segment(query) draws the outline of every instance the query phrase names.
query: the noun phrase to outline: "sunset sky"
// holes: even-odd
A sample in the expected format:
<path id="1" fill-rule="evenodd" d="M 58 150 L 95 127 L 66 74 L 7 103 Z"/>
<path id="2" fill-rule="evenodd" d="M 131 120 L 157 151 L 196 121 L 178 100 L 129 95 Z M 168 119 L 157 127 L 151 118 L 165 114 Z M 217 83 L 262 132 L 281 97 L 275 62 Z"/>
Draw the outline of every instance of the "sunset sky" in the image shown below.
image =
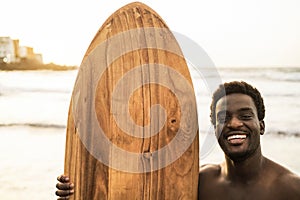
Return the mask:
<path id="1" fill-rule="evenodd" d="M 144 0 L 143 2 L 155 10 L 165 21 L 172 30 L 185 35 L 199 44 L 207 53 L 217 66 L 300 66 L 300 0 L 294 0 L 191 0 L 177 1 L 161 0 Z M 43 53 L 44 63 L 53 62 L 58 64 L 79 65 L 88 46 L 99 28 L 110 15 L 119 8 L 132 1 L 126 0 L 27 0 L 3 0 L 1 4 L 0 20 L 1 18 L 0 36 L 9 36 L 13 39 L 20 39 L 20 45 L 31 46 L 35 49 L 35 53 Z"/>

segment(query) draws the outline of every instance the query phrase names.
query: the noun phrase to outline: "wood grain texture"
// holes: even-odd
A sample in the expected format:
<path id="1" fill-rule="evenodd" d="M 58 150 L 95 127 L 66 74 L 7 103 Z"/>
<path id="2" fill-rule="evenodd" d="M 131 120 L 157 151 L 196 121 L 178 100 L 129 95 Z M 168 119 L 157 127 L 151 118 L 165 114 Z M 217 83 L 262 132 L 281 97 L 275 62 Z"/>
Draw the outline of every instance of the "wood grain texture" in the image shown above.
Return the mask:
<path id="1" fill-rule="evenodd" d="M 78 73 L 70 105 L 67 131 L 65 157 L 65 172 L 75 184 L 75 193 L 71 199 L 82 200 L 111 199 L 197 199 L 198 185 L 199 157 L 198 124 L 195 97 L 193 90 L 192 82 L 187 65 L 176 40 L 167 26 L 157 13 L 147 6 L 138 2 L 127 5 L 118 10 L 109 17 L 99 30 L 90 45 L 84 57 Z M 99 142 L 99 132 L 97 126 L 101 127 L 107 141 L 130 154 L 139 155 L 137 163 L 133 159 L 116 156 L 116 149 L 107 145 L 101 138 Z M 163 113 L 150 110 L 158 104 L 165 109 Z M 188 144 L 187 148 L 181 153 L 181 147 Z M 162 148 L 168 153 L 158 154 Z M 95 115 L 97 123 L 93 122 L 93 111 Z M 175 148 L 169 147 L 177 140 Z M 159 29 L 147 31 L 152 27 Z M 177 137 L 179 131 L 183 137 Z M 188 138 L 193 138 L 189 145 Z M 134 125 L 128 123 L 129 118 Z M 160 121 L 166 122 L 161 126 Z M 192 90 L 185 89 L 190 86 Z M 149 136 L 154 130 L 155 134 Z M 133 32 L 125 32 L 133 29 Z M 99 76 L 95 75 L 100 71 Z M 130 73 L 131 77 L 126 78 Z M 182 86 L 188 83 L 189 86 Z M 129 117 L 125 114 L 129 112 Z M 104 159 L 107 163 L 103 164 Z"/>

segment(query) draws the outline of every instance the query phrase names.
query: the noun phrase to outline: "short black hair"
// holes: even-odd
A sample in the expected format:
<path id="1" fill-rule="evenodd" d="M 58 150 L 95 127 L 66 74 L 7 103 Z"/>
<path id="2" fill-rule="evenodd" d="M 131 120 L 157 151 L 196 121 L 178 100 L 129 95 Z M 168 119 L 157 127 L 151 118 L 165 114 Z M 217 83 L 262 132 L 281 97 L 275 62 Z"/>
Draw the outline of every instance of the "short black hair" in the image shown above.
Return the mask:
<path id="1" fill-rule="evenodd" d="M 227 95 L 236 93 L 245 94 L 251 97 L 253 100 L 255 104 L 257 110 L 258 116 L 259 121 L 263 120 L 265 116 L 265 108 L 263 99 L 259 91 L 254 87 L 247 83 L 243 81 L 231 81 L 233 82 L 229 82 L 219 85 L 219 86 L 215 92 L 213 93 L 211 105 L 210 107 L 211 111 L 210 118 L 211 118 L 211 122 L 215 127 L 216 125 L 216 116 L 215 114 L 216 104 L 218 100 Z"/>

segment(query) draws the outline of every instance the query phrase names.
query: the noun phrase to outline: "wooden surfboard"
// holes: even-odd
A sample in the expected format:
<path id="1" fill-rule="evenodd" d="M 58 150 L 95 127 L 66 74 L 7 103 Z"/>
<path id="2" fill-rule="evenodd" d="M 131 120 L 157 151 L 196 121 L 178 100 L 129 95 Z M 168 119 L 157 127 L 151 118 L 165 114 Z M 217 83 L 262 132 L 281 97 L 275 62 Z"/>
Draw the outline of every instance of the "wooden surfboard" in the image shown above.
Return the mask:
<path id="1" fill-rule="evenodd" d="M 79 69 L 70 104 L 67 129 L 65 156 L 65 173 L 75 185 L 75 192 L 71 199 L 97 200 L 104 199 L 197 199 L 198 187 L 199 157 L 198 125 L 195 96 L 191 79 L 187 65 L 180 48 L 174 36 L 165 23 L 157 13 L 147 6 L 138 2 L 134 2 L 119 9 L 108 18 L 98 31 L 87 50 Z"/>

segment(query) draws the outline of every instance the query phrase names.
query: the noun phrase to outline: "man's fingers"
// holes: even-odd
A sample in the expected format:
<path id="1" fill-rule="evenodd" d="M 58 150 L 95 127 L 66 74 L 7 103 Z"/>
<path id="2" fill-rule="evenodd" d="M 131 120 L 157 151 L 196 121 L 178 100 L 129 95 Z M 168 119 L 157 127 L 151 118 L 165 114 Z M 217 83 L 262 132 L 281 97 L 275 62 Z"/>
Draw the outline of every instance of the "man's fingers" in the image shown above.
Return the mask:
<path id="1" fill-rule="evenodd" d="M 55 194 L 61 198 L 57 198 L 60 199 L 69 199 L 69 196 L 73 194 L 74 192 L 74 190 L 57 190 Z"/>
<path id="2" fill-rule="evenodd" d="M 69 200 L 69 196 L 65 197 L 60 197 L 56 200 Z"/>
<path id="3" fill-rule="evenodd" d="M 57 179 L 59 182 L 66 183 L 70 181 L 69 177 L 65 175 L 61 175 L 57 177 Z"/>
<path id="4" fill-rule="evenodd" d="M 69 199 L 69 196 L 73 194 L 74 192 L 74 184 L 69 182 L 71 181 L 70 180 L 68 176 L 64 175 L 61 175 L 57 177 L 58 183 L 57 182 L 56 187 L 58 190 L 54 193 L 59 197 L 58 200 Z"/>
<path id="5" fill-rule="evenodd" d="M 61 197 L 56 200 L 69 200 L 69 197 Z"/>
<path id="6" fill-rule="evenodd" d="M 70 190 L 74 189 L 74 184 L 72 183 L 57 183 L 56 186 L 57 189 L 62 190 Z"/>

